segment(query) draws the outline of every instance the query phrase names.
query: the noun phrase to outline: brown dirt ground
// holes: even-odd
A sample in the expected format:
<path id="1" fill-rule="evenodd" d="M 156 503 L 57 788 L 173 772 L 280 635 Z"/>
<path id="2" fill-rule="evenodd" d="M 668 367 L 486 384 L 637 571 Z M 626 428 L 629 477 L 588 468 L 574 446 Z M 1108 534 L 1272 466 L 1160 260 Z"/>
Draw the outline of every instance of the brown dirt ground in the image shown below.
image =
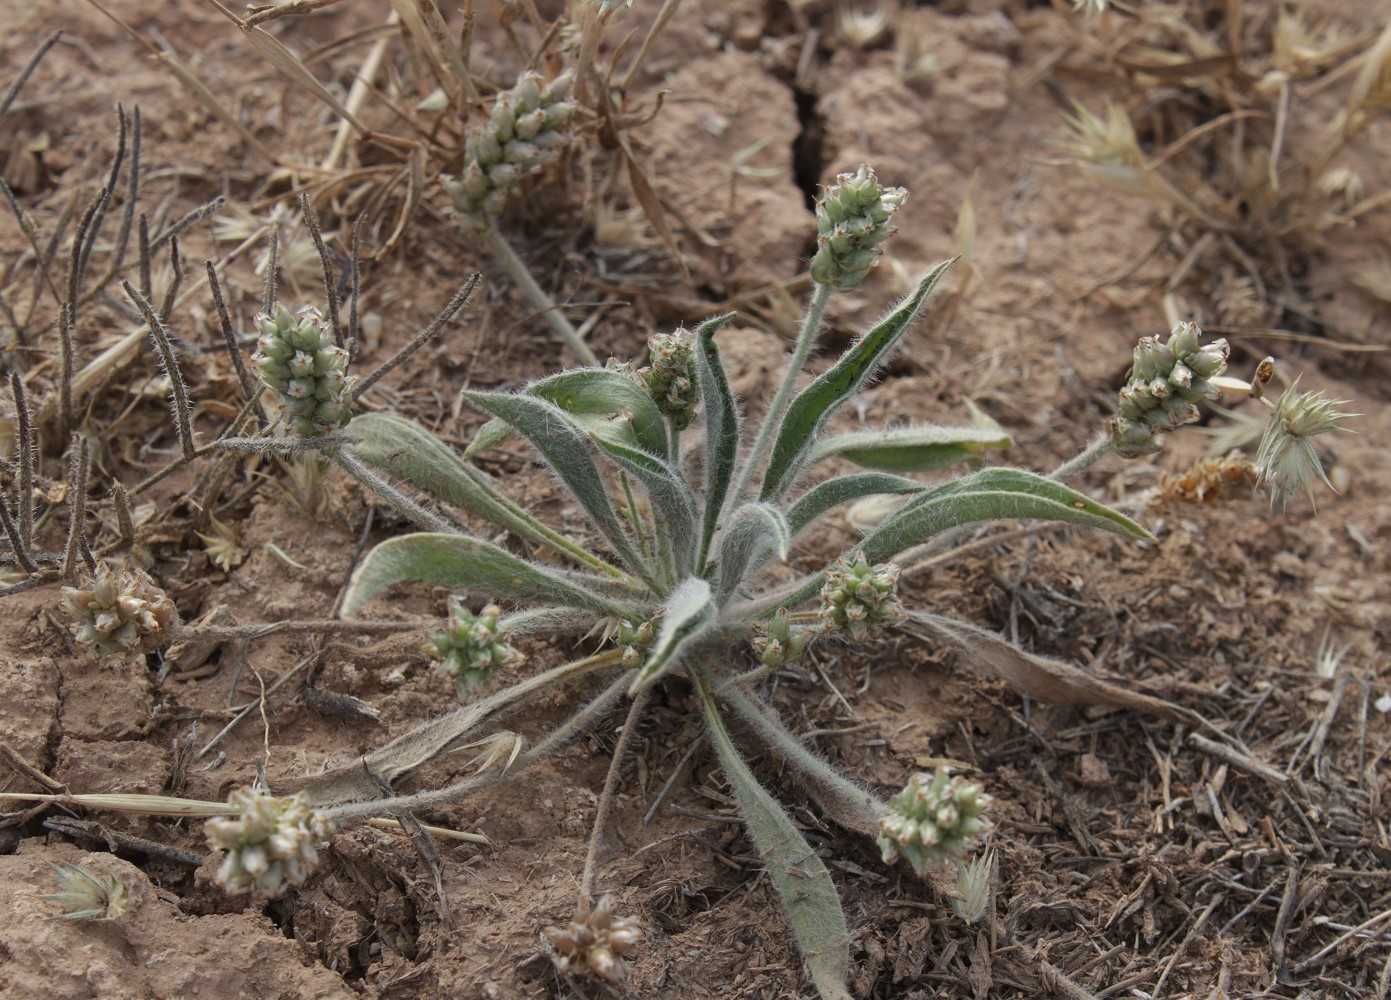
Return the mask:
<path id="1" fill-rule="evenodd" d="M 835 871 L 852 933 L 858 997 L 1386 997 L 1391 973 L 1388 786 L 1387 548 L 1391 522 L 1385 370 L 1378 355 L 1329 346 L 1338 340 L 1385 348 L 1388 305 L 1347 285 L 1345 272 L 1391 242 L 1391 218 L 1383 210 L 1298 259 L 1300 283 L 1327 323 L 1302 340 L 1234 336 L 1236 373 L 1267 353 L 1362 414 L 1353 433 L 1323 439 L 1346 491 L 1271 511 L 1263 499 L 1161 511 L 1147 502 L 1160 474 L 1199 457 L 1202 435 L 1189 429 L 1150 461 L 1105 460 L 1084 482 L 1155 530 L 1153 545 L 1054 529 L 1016 537 L 907 575 L 907 597 L 1183 704 L 1226 728 L 1283 777 L 1262 779 L 1202 750 L 1185 729 L 1130 713 L 1037 705 L 902 637 L 866 650 L 835 649 L 777 680 L 776 700 L 823 754 L 885 794 L 934 757 L 966 761 L 994 797 L 998 862 L 990 917 L 968 928 L 932 889 L 805 806 L 794 815 Z M 687 275 L 651 239 L 597 242 L 590 220 L 597 201 L 631 208 L 610 153 L 594 150 L 515 213 L 508 230 L 577 320 L 602 312 L 590 338 L 600 355 L 638 357 L 647 334 L 734 304 L 744 316 L 726 338 L 737 387 L 756 410 L 805 287 L 769 291 L 797 275 L 811 246 L 807 189 L 869 159 L 884 179 L 912 190 L 887 261 L 861 292 L 836 300 L 822 354 L 844 343 L 917 273 L 956 249 L 951 229 L 969 191 L 978 217 L 972 286 L 920 325 L 860 415 L 871 426 L 910 419 L 964 421 L 969 398 L 1015 435 L 1010 461 L 1045 470 L 1082 445 L 1107 415 L 1136 338 L 1166 328 L 1161 299 L 1181 253 L 1146 254 L 1164 232 L 1155 206 L 1100 189 L 1057 159 L 1067 98 L 1097 106 L 1115 85 L 1072 41 L 1082 22 L 1064 9 L 1005 0 L 944 3 L 921 11 L 940 68 L 930 89 L 904 84 L 890 41 L 860 53 L 839 42 L 829 3 L 687 2 L 661 37 L 631 95 L 635 108 L 671 92 L 656 119 L 631 133 L 681 228 Z M 0 830 L 0 993 L 62 997 L 598 997 L 606 988 L 556 976 L 536 932 L 569 916 L 617 719 L 517 781 L 421 819 L 488 835 L 491 848 L 443 845 L 443 913 L 427 865 L 403 836 L 359 826 L 335 834 L 321 871 L 285 900 L 266 905 L 226 897 L 210 885 L 199 824 L 82 813 L 86 835 L 44 828 L 69 812 L 9 814 Z M 141 791 L 217 799 L 264 771 L 272 781 L 345 761 L 454 703 L 418 651 L 419 631 L 383 640 L 270 638 L 251 644 L 243 670 L 225 647 L 204 671 L 93 661 L 69 647 L 50 586 L 6 598 L 0 634 L 0 740 L 74 791 Z M 599 880 L 646 929 L 624 995 L 665 998 L 810 996 L 779 904 L 708 754 L 685 758 L 699 723 L 673 683 L 626 769 Z M 288 172 L 264 161 L 131 38 L 83 0 L 12 6 L 0 48 L 3 85 L 51 29 L 66 32 L 0 126 L 0 167 L 41 234 L 51 234 L 75 196 L 79 212 L 110 166 L 113 100 L 142 110 L 146 205 L 168 219 L 218 194 L 260 217 L 285 200 Z M 368 507 L 357 487 L 329 476 L 324 498 L 305 498 L 275 461 L 250 459 L 234 467 L 217 498 L 246 560 L 220 570 L 197 537 L 192 472 L 151 493 L 141 546 L 187 620 L 223 604 L 240 623 L 327 616 L 354 560 Z M 462 443 L 481 421 L 459 403 L 460 386 L 511 386 L 556 366 L 560 351 L 502 273 L 452 232 L 434 190 L 397 248 L 363 270 L 367 365 L 390 355 L 476 267 L 487 281 L 463 320 L 374 394 L 372 406 L 409 414 Z M 110 11 L 178 55 L 285 165 L 319 161 L 332 139 L 333 118 L 275 74 L 214 7 L 111 0 Z M 93 500 L 161 465 L 177 448 L 148 353 L 78 400 L 95 447 Z M 205 292 L 174 315 L 203 435 L 216 434 L 238 398 Z M 110 926 L 49 920 L 47 861 L 80 861 L 131 886 L 132 912 Z M 380 22 L 387 7 L 359 0 L 271 26 L 301 53 Z M 380 719 L 350 718 L 290 683 L 201 757 L 233 712 L 318 649 L 317 690 L 362 699 Z M 0 221 L 0 286 L 12 308 L 30 299 L 34 260 L 8 212 Z M 51 300 L 40 298 L 35 349 L 15 354 L 38 401 L 55 385 Z M 518 498 L 565 520 L 545 474 L 517 456 L 495 464 Z M 133 324 L 114 302 L 96 302 L 78 326 L 79 364 Z M 1348 154 L 1371 192 L 1391 190 L 1385 120 Z M 489 76 L 516 70 L 491 11 L 479 11 L 474 65 Z M 420 622 L 443 611 L 445 594 L 418 589 L 375 602 L 373 615 Z M 1337 106 L 1338 86 L 1298 103 L 1290 143 L 1309 142 Z M 231 307 L 244 329 L 260 287 L 246 256 L 227 268 Z M 364 197 L 347 181 L 319 199 L 338 239 Z M 328 51 L 314 68 L 341 92 L 363 56 L 361 44 Z M 518 727 L 533 737 L 572 703 L 572 691 L 531 706 Z M 314 265 L 290 267 L 282 297 L 317 301 Z M 562 661 L 573 645 L 536 640 L 524 669 Z M 230 249 L 201 227 L 184 247 L 193 262 Z M 1332 679 L 1314 672 L 1323 639 L 1348 651 Z M 759 774 L 790 803 L 800 795 L 771 759 Z M 1369 27 L 1375 4 L 1338 10 L 1348 32 Z M 452 757 L 414 779 L 419 788 L 459 773 Z M 795 558 L 815 565 L 838 540 L 815 538 Z M 46 440 L 44 474 L 61 479 L 61 445 Z M 1206 308 L 1192 276 L 1176 289 L 1189 309 Z M 649 825 L 641 817 L 674 773 L 674 785 Z M 391 226 L 374 215 L 368 244 L 380 248 Z M 5 771 L 0 790 L 33 790 L 27 778 Z M 368 125 L 390 129 L 390 114 L 368 103 Z M 799 71 L 810 25 L 821 39 Z M 56 512 L 41 537 L 62 546 Z M 398 527 L 378 511 L 374 540 Z"/>

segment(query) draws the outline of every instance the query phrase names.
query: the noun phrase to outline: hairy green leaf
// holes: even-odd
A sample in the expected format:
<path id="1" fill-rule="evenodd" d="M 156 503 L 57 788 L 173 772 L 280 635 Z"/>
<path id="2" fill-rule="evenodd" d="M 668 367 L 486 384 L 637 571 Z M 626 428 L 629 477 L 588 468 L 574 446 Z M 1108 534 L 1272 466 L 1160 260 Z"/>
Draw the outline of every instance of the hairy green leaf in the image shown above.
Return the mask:
<path id="1" fill-rule="evenodd" d="M 472 391 L 464 393 L 468 399 L 486 411 L 506 421 L 525 437 L 563 481 L 577 501 L 622 560 L 651 585 L 656 584 L 651 571 L 636 549 L 621 522 L 589 450 L 586 433 L 564 412 L 548 401 L 530 396 L 491 392 Z"/>
<path id="2" fill-rule="evenodd" d="M 422 426 L 397 416 L 383 413 L 368 413 L 354 418 L 349 429 L 362 439 L 347 449 L 369 465 L 403 479 L 432 496 L 466 510 L 512 532 L 517 536 L 566 554 L 583 564 L 613 575 L 619 571 L 536 519 L 497 491 L 483 474 L 462 459 L 450 448 Z"/>
<path id="3" fill-rule="evenodd" d="M 623 604 L 605 596 L 607 581 L 591 579 L 525 561 L 488 542 L 462 535 L 431 533 L 414 533 L 386 540 L 371 550 L 352 575 L 341 613 L 346 617 L 356 613 L 374 596 L 395 583 L 416 580 L 465 590 L 490 599 L 535 603 L 592 610 L 604 615 L 623 615 L 631 612 Z"/>
<path id="4" fill-rule="evenodd" d="M 621 468 L 635 476 L 647 491 L 659 522 L 656 532 L 671 544 L 679 573 L 684 576 L 694 571 L 698 520 L 697 501 L 692 489 L 678 471 L 662 458 L 619 440 L 596 434 L 594 441 Z"/>
<path id="5" fill-rule="evenodd" d="M 883 320 L 846 351 L 834 366 L 797 394 L 784 416 L 765 472 L 759 500 L 776 500 L 784 496 L 799 473 L 823 426 L 836 409 L 860 391 L 900 340 L 947 269 L 955 259 L 941 263 L 925 276 L 911 294 Z"/>
<path id="6" fill-rule="evenodd" d="M 638 671 L 629 689 L 630 697 L 657 680 L 678 663 L 682 655 L 690 646 L 718 623 L 718 612 L 711 599 L 711 589 L 706 581 L 698 577 L 687 577 L 671 593 L 661 610 L 661 629 L 648 654 L 647 660 Z"/>
<path id="7" fill-rule="evenodd" d="M 464 451 L 465 458 L 471 458 L 483 451 L 499 446 L 508 440 L 514 432 L 510 424 L 496 417 L 485 422 L 478 430 Z"/>
<path id="8" fill-rule="evenodd" d="M 736 686 L 732 685 L 721 693 L 721 698 L 762 740 L 775 750 L 783 761 L 797 772 L 822 808 L 842 826 L 870 837 L 879 835 L 879 820 L 887 811 L 887 804 L 839 773 L 836 768 L 807 748 L 800 739 L 782 723 L 775 711 Z"/>
<path id="9" fill-rule="evenodd" d="M 610 369 L 587 368 L 563 372 L 540 380 L 527 387 L 525 393 L 547 400 L 566 412 L 578 417 L 595 415 L 620 416 L 624 424 L 631 428 L 632 441 L 643 450 L 665 457 L 670 455 L 666 421 L 645 388 L 629 375 Z"/>
<path id="10" fill-rule="evenodd" d="M 716 603 L 723 604 L 736 589 L 761 567 L 769 554 L 775 551 L 782 560 L 787 560 L 792 535 L 787 519 L 778 508 L 766 503 L 749 503 L 738 508 L 720 535 L 719 560 L 717 568 Z"/>
<path id="11" fill-rule="evenodd" d="M 1012 445 L 1012 439 L 999 428 L 921 426 L 889 430 L 849 433 L 824 439 L 814 447 L 808 460 L 809 465 L 834 457 L 845 458 L 863 467 L 892 472 L 917 472 L 938 469 L 975 456 L 987 447 L 1002 448 Z"/>
<path id="12" fill-rule="evenodd" d="M 818 484 L 796 501 L 788 511 L 787 518 L 790 530 L 794 536 L 809 525 L 824 512 L 842 504 L 865 497 L 880 494 L 911 494 L 925 491 L 928 486 L 915 480 L 879 472 L 841 475 Z"/>
<path id="13" fill-rule="evenodd" d="M 1006 519 L 1033 519 L 1069 522 L 1150 539 L 1150 533 L 1129 518 L 1065 486 L 1036 474 L 1014 469 L 987 469 L 940 486 L 913 499 L 867 535 L 858 548 L 871 563 L 881 562 L 948 529 L 967 523 Z"/>
<path id="14" fill-rule="evenodd" d="M 714 336 L 735 314 L 730 313 L 704 321 L 695 331 L 697 377 L 704 410 L 706 433 L 704 463 L 705 509 L 696 565 L 704 564 L 729 489 L 738 453 L 740 434 L 739 414 L 729 385 L 727 375 Z"/>
<path id="15" fill-rule="evenodd" d="M 700 685 L 708 732 L 760 858 L 764 861 L 789 915 L 799 948 L 822 1000 L 851 1000 L 845 982 L 849 971 L 849 935 L 844 913 L 828 869 L 776 800 L 759 783 L 731 741 L 712 696 L 704 685 Z"/>

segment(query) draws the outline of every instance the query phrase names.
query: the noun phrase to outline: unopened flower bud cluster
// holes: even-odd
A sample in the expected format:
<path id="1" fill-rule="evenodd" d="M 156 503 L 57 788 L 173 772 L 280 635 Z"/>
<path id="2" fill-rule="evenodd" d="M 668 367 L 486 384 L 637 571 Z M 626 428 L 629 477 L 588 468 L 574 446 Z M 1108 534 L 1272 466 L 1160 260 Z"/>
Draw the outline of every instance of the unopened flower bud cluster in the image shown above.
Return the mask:
<path id="1" fill-rule="evenodd" d="M 650 620 L 636 625 L 624 619 L 619 625 L 615 640 L 622 651 L 621 665 L 628 669 L 636 669 L 645 663 L 648 651 L 654 642 L 657 634 L 656 623 Z"/>
<path id="2" fill-rule="evenodd" d="M 317 309 L 306 306 L 293 314 L 283 307 L 277 307 L 273 315 L 260 314 L 256 320 L 259 336 L 255 359 L 263 379 L 275 393 L 288 414 L 291 428 L 296 434 L 307 437 L 320 436 L 341 428 L 350 421 L 350 384 L 347 374 L 348 356 L 346 351 L 334 343 L 332 333 Z"/>
<path id="3" fill-rule="evenodd" d="M 552 926 L 544 929 L 543 934 L 554 950 L 556 967 L 561 974 L 590 974 L 612 983 L 618 983 L 626 978 L 628 967 L 623 957 L 643 936 L 635 918 L 614 916 L 612 898 L 606 894 L 589 912 L 579 915 L 563 928 Z"/>
<path id="4" fill-rule="evenodd" d="M 568 71 L 547 84 L 537 72 L 526 72 L 512 89 L 498 94 L 487 122 L 467 132 L 463 173 L 447 182 L 461 226 L 468 234 L 481 234 L 502 214 L 509 193 L 528 175 L 554 161 L 571 138 L 566 130 L 577 104 L 567 97 L 572 80 Z"/>
<path id="5" fill-rule="evenodd" d="M 1160 435 L 1196 419 L 1199 414 L 1194 402 L 1203 398 L 1215 398 L 1219 393 L 1208 381 L 1226 369 L 1229 347 L 1224 338 L 1204 346 L 1200 344 L 1201 331 L 1196 324 L 1184 322 L 1175 327 L 1166 343 L 1155 337 L 1142 338 L 1135 350 L 1134 361 L 1125 386 L 1120 392 L 1119 414 L 1108 423 L 1108 431 L 1114 450 L 1123 457 L 1129 458 L 1157 451 L 1161 445 Z"/>
<path id="6" fill-rule="evenodd" d="M 895 232 L 888 220 L 908 198 L 906 190 L 898 187 L 886 188 L 880 184 L 872 168 L 862 164 L 854 174 L 840 174 L 817 205 L 818 249 L 811 263 L 810 272 L 814 281 L 837 290 L 853 290 L 859 286 L 882 252 L 880 245 Z"/>
<path id="7" fill-rule="evenodd" d="M 61 606 L 71 623 L 75 641 L 100 655 L 154 651 L 167 644 L 178 621 L 177 610 L 172 601 L 146 573 L 139 569 L 129 567 L 118 572 L 102 562 L 96 568 L 93 580 L 83 587 L 63 587 L 61 594 Z"/>
<path id="8" fill-rule="evenodd" d="M 454 682 L 461 697 L 489 684 L 496 668 L 516 658 L 520 654 L 507 643 L 507 630 L 498 624 L 503 611 L 496 605 L 487 605 L 476 615 L 454 599 L 450 604 L 446 631 L 432 637 L 425 650 L 435 661 L 436 673 Z"/>
<path id="9" fill-rule="evenodd" d="M 278 898 L 288 886 L 300 886 L 318 863 L 317 843 L 328 839 L 332 826 L 320 813 L 310 809 L 301 794 L 288 797 L 271 797 L 254 788 L 244 787 L 232 793 L 228 804 L 237 811 L 237 816 L 209 819 L 204 828 L 210 846 L 227 852 L 215 880 L 230 894 L 250 889 L 258 898 Z"/>
<path id="10" fill-rule="evenodd" d="M 694 418 L 698 397 L 692 339 L 689 331 L 679 330 L 673 333 L 657 335 L 649 340 L 650 365 L 637 373 L 659 409 L 669 418 L 673 427 L 679 431 L 688 427 Z"/>
<path id="11" fill-rule="evenodd" d="M 933 776 L 921 772 L 913 775 L 904 789 L 890 799 L 888 812 L 880 821 L 881 832 L 877 840 L 885 863 L 892 863 L 901 855 L 908 860 L 917 874 L 922 877 L 928 863 L 937 863 L 963 856 L 967 851 L 967 839 L 987 829 L 986 821 L 980 818 L 990 800 L 979 785 L 949 774 L 947 769 L 940 767 Z"/>
<path id="12" fill-rule="evenodd" d="M 786 608 L 781 608 L 772 619 L 767 622 L 764 634 L 753 639 L 752 644 L 763 665 L 772 669 L 778 669 L 797 662 L 801 657 L 813 633 L 811 629 L 805 628 L 794 629 L 790 623 L 790 617 Z"/>
<path id="13" fill-rule="evenodd" d="M 869 565 L 863 554 L 858 554 L 853 563 L 840 559 L 828 569 L 821 593 L 820 616 L 825 630 L 847 634 L 856 641 L 865 640 L 877 627 L 898 617 L 902 607 L 896 593 L 900 567 L 891 563 Z"/>

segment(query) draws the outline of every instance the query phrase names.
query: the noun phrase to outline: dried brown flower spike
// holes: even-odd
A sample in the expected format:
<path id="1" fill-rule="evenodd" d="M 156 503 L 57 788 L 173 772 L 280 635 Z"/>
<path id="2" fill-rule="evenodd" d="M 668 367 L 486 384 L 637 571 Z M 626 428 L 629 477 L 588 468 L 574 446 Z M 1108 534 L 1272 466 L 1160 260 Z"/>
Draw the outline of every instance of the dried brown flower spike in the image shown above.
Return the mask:
<path id="1" fill-rule="evenodd" d="M 169 642 L 178 623 L 178 613 L 172 601 L 144 571 L 130 567 L 117 572 L 105 563 L 97 564 L 93 579 L 81 587 L 63 587 L 60 603 L 71 624 L 75 641 L 99 655 L 137 652 L 146 653 L 159 649 Z"/>
<path id="2" fill-rule="evenodd" d="M 583 907 L 566 927 L 549 926 L 542 931 L 543 936 L 554 950 L 554 963 L 561 974 L 592 974 L 613 984 L 626 980 L 628 966 L 623 957 L 643 936 L 635 918 L 613 916 L 613 897 L 606 895 L 585 912 Z"/>

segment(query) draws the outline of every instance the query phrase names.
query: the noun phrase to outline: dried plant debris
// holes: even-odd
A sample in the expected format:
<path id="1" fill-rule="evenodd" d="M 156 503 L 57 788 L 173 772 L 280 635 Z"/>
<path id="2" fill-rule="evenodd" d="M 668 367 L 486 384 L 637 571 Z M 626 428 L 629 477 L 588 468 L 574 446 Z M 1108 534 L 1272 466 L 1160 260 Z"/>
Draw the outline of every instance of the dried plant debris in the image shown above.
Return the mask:
<path id="1" fill-rule="evenodd" d="M 614 984 L 625 982 L 628 974 L 628 964 L 623 958 L 643 937 L 640 926 L 634 918 L 614 915 L 615 902 L 611 895 L 605 895 L 591 906 L 583 907 L 565 927 L 549 926 L 542 931 L 543 937 L 552 949 L 556 968 L 563 975 L 591 975 Z"/>

